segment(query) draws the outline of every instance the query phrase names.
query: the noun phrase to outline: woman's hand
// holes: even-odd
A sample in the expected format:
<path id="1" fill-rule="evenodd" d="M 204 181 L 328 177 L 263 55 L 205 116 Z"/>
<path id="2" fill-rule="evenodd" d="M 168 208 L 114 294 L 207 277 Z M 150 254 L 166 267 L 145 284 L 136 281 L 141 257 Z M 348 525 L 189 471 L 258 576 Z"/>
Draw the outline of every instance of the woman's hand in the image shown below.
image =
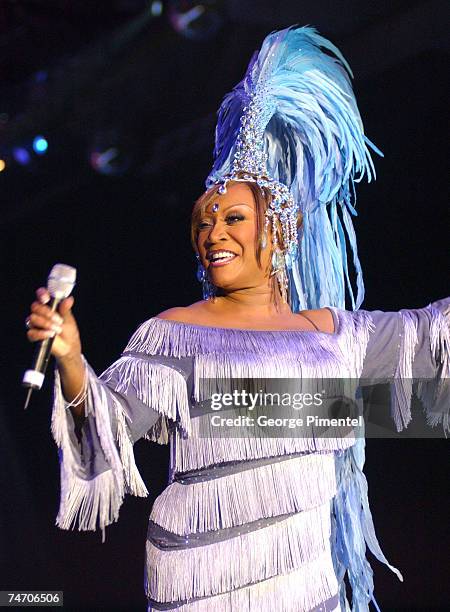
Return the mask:
<path id="1" fill-rule="evenodd" d="M 75 319 L 71 311 L 74 303 L 74 297 L 69 297 L 65 299 L 60 303 L 56 312 L 52 312 L 51 308 L 47 304 L 50 300 L 50 295 L 47 289 L 42 287 L 36 290 L 37 301 L 33 302 L 31 306 L 31 313 L 27 319 L 29 328 L 27 334 L 28 340 L 31 342 L 41 341 L 47 338 L 54 336 L 51 353 L 57 360 L 69 360 L 81 356 L 81 345 L 78 327 Z"/>

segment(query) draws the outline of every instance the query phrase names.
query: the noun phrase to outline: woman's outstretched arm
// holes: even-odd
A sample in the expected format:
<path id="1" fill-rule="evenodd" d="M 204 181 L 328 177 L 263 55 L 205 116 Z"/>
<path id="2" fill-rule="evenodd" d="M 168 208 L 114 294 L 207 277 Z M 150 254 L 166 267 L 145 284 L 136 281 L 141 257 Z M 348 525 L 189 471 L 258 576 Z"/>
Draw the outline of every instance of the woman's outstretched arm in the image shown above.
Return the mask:
<path id="1" fill-rule="evenodd" d="M 391 398 L 391 410 L 398 432 L 407 426 L 411 420 L 411 396 L 414 389 L 426 410 L 429 423 L 433 425 L 442 423 L 444 428 L 448 428 L 448 416 L 445 411 L 449 409 L 445 406 L 450 372 L 450 298 L 444 298 L 419 309 L 406 309 L 395 312 L 372 311 L 367 313 L 370 317 L 372 328 L 366 350 L 361 378 L 363 384 L 390 383 L 392 391 Z"/>

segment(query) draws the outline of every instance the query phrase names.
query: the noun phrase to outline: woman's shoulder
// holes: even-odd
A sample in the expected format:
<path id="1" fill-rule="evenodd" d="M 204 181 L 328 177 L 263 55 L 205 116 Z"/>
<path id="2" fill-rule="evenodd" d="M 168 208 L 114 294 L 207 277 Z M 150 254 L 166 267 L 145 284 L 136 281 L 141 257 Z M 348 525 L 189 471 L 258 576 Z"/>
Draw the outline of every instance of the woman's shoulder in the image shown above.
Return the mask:
<path id="1" fill-rule="evenodd" d="M 196 302 L 196 303 L 183 307 L 179 306 L 170 308 L 161 312 L 154 317 L 160 319 L 176 321 L 195 324 L 198 320 L 198 316 L 201 310 L 202 302 Z"/>
<path id="2" fill-rule="evenodd" d="M 330 308 L 325 307 L 323 308 L 301 311 L 297 314 L 299 314 L 306 318 L 320 331 L 328 333 L 335 333 L 335 319 Z"/>
<path id="3" fill-rule="evenodd" d="M 183 316 L 184 312 L 186 308 L 184 307 L 172 307 L 155 315 L 154 318 L 160 319 L 171 320 L 180 320 Z"/>

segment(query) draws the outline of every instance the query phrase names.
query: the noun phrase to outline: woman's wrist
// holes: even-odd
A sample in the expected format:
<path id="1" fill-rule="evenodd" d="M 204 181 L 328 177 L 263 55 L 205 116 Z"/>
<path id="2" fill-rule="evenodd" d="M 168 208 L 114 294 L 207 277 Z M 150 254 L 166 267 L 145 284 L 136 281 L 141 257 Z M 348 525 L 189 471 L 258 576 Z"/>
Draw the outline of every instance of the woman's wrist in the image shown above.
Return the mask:
<path id="1" fill-rule="evenodd" d="M 59 371 L 63 396 L 66 407 L 71 410 L 77 425 L 81 425 L 84 419 L 84 405 L 87 394 L 87 365 L 81 353 L 80 351 L 76 353 L 57 358 L 57 366 Z"/>
<path id="2" fill-rule="evenodd" d="M 79 350 L 77 352 L 65 355 L 65 356 L 56 358 L 56 362 L 59 369 L 63 369 L 66 370 L 71 367 L 76 366 L 83 365 L 83 361 L 82 354 Z"/>

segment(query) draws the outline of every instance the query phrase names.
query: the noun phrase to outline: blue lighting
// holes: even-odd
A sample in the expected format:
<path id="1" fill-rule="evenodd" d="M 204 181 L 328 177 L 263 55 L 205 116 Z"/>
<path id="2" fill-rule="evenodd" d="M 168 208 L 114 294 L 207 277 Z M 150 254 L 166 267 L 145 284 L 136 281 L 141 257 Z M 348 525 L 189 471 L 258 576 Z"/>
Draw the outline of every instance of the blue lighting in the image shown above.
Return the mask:
<path id="1" fill-rule="evenodd" d="M 157 17 L 161 15 L 163 11 L 163 5 L 161 1 L 156 0 L 152 2 L 151 1 L 151 5 L 150 9 L 152 16 Z"/>
<path id="2" fill-rule="evenodd" d="M 21 165 L 27 165 L 30 161 L 30 156 L 27 150 L 22 147 L 17 147 L 13 149 L 13 156 L 16 162 L 20 164 Z"/>
<path id="3" fill-rule="evenodd" d="M 38 136 L 34 138 L 33 143 L 33 148 L 36 154 L 42 154 L 46 152 L 48 148 L 48 144 L 47 140 L 43 137 L 42 136 Z"/>
<path id="4" fill-rule="evenodd" d="M 40 70 L 35 73 L 34 78 L 35 82 L 40 83 L 42 83 L 46 81 L 48 77 L 48 72 L 44 70 Z"/>

